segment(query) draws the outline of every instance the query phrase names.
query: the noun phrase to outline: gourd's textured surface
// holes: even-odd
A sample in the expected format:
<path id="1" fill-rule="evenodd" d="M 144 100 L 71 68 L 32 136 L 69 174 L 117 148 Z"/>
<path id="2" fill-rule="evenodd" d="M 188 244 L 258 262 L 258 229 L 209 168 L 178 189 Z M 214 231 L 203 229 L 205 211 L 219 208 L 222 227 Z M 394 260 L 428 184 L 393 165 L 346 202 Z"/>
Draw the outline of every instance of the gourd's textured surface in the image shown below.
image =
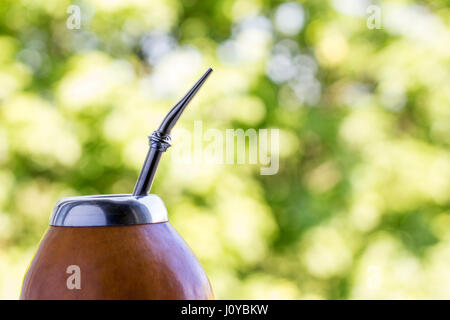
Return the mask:
<path id="1" fill-rule="evenodd" d="M 200 264 L 190 249 L 172 226 L 167 223 L 112 227 L 51 227 L 42 241 L 25 277 L 22 289 L 21 299 L 213 299 L 213 294 L 209 281 Z M 71 274 L 66 272 L 67 268 L 72 265 L 80 266 L 80 289 L 68 289 L 67 282 Z"/>

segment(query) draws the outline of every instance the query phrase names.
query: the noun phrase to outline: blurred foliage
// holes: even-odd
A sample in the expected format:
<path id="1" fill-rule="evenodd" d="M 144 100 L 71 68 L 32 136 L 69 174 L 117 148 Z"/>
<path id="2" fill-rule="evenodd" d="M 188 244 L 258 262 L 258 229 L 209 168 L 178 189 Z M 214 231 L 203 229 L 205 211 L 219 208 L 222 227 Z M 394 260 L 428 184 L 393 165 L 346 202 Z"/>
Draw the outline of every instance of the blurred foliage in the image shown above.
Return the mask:
<path id="1" fill-rule="evenodd" d="M 181 165 L 171 160 L 177 144 L 166 154 L 152 190 L 165 200 L 173 224 L 193 249 L 207 271 L 218 298 L 352 299 L 359 298 L 450 298 L 450 12 L 448 0 L 411 1 L 323 0 L 291 2 L 255 0 L 180 1 L 172 0 L 100 0 L 72 2 L 63 0 L 2 0 L 0 7 L 0 298 L 17 298 L 24 272 L 46 229 L 53 205 L 61 197 L 72 195 L 130 193 L 148 148 L 146 138 L 167 111 L 209 65 L 216 70 L 181 120 L 178 127 L 191 131 L 195 120 L 202 120 L 207 128 L 280 128 L 280 171 L 274 176 L 261 176 L 256 165 Z M 70 30 L 66 24 L 70 4 L 81 7 L 81 28 Z M 366 25 L 369 5 L 381 7 L 381 29 L 370 29 Z"/>

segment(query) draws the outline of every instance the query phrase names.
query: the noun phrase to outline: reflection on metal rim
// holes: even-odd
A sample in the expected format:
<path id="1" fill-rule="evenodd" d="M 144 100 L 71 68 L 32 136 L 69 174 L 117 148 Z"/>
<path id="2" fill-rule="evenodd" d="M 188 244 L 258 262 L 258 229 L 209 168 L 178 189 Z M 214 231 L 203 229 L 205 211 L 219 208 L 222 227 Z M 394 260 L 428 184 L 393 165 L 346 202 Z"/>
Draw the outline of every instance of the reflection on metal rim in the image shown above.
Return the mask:
<path id="1" fill-rule="evenodd" d="M 50 226 L 79 227 L 108 226 L 120 226 L 142 224 L 168 222 L 168 216 L 167 211 L 163 202 L 157 195 L 152 194 L 137 197 L 129 194 L 119 194 L 115 195 L 103 195 L 72 197 L 64 198 L 57 203 L 53 211 L 50 221 Z"/>

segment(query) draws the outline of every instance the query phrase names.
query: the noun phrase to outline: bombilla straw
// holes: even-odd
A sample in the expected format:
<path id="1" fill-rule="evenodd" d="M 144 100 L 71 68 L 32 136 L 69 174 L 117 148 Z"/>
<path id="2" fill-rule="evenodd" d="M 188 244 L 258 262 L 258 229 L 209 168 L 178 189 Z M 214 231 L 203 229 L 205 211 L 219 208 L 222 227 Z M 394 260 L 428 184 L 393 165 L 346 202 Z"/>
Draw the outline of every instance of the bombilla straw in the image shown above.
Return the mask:
<path id="1" fill-rule="evenodd" d="M 171 145 L 171 139 L 169 135 L 171 131 L 186 107 L 204 83 L 213 70 L 210 67 L 191 89 L 187 93 L 170 111 L 166 116 L 157 130 L 152 133 L 149 137 L 150 148 L 146 157 L 144 164 L 142 168 L 132 196 L 144 196 L 148 194 L 152 185 L 154 178 L 162 153 L 166 151 Z"/>

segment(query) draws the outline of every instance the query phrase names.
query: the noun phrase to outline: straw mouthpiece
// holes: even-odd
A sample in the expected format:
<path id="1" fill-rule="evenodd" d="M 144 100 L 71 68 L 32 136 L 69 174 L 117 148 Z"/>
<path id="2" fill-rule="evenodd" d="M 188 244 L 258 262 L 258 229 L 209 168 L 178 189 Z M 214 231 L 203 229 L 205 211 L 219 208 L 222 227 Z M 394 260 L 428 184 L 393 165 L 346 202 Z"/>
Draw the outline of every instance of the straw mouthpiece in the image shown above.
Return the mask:
<path id="1" fill-rule="evenodd" d="M 166 151 L 171 144 L 171 140 L 169 134 L 186 107 L 204 83 L 213 70 L 212 68 L 208 68 L 206 72 L 202 76 L 186 94 L 169 112 L 166 116 L 157 130 L 152 133 L 149 137 L 150 148 L 136 184 L 133 194 L 135 196 L 142 196 L 147 195 L 150 189 L 159 163 L 162 153 Z"/>
<path id="2" fill-rule="evenodd" d="M 172 129 L 183 112 L 186 107 L 198 91 L 202 86 L 210 74 L 213 70 L 212 68 L 208 68 L 206 72 L 203 75 L 196 83 L 186 94 L 170 111 L 166 116 L 157 131 L 164 135 L 170 134 L 171 129 Z"/>

